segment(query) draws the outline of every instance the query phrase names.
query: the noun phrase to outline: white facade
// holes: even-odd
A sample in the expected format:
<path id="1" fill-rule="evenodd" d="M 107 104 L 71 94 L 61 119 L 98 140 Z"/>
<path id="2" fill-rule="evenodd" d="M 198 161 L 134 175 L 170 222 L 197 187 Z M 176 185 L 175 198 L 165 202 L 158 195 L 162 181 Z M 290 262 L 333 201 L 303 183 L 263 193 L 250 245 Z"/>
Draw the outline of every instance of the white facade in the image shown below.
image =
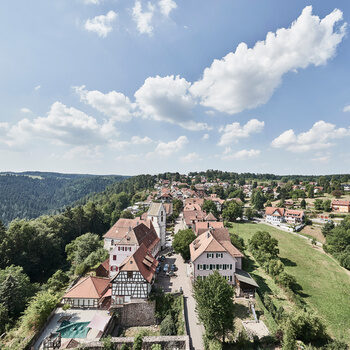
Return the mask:
<path id="1" fill-rule="evenodd" d="M 149 210 L 147 214 L 147 219 L 149 219 L 152 223 L 155 230 L 161 242 L 161 245 L 162 249 L 165 245 L 166 239 L 166 212 L 164 207 L 162 203 L 152 203 Z"/>
<path id="2" fill-rule="evenodd" d="M 271 215 L 266 215 L 266 219 L 265 217 L 266 222 L 270 223 L 275 225 L 280 224 L 284 221 L 283 218 L 283 216 Z"/>
<path id="3" fill-rule="evenodd" d="M 125 259 L 134 254 L 135 251 L 137 250 L 138 246 L 134 245 L 117 245 L 110 251 L 109 258 L 109 264 L 110 268 L 109 275 L 110 278 L 114 277 L 117 273 L 121 264 L 125 261 Z"/>

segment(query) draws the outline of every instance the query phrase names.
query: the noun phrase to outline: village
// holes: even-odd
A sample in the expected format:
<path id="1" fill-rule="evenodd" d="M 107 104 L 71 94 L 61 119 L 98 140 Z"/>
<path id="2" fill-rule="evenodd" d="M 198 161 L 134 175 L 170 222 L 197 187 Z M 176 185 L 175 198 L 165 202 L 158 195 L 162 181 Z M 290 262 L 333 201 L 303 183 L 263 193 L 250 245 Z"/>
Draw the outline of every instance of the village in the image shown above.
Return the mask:
<path id="1" fill-rule="evenodd" d="M 203 349 L 204 328 L 198 318 L 193 291 L 195 280 L 204 280 L 216 270 L 234 290 L 235 302 L 245 307 L 247 313 L 239 320 L 240 326 L 251 339 L 268 337 L 271 333 L 268 326 L 258 315 L 256 297 L 260 287 L 258 281 L 244 269 L 246 257 L 232 239 L 231 222 L 256 222 L 303 235 L 303 230 L 314 222 L 315 232 L 326 223 L 339 223 L 350 211 L 350 199 L 340 199 L 340 189 L 333 191 L 337 198 L 321 200 L 325 188 L 314 182 L 293 184 L 286 182 L 264 184 L 227 182 L 220 179 L 210 182 L 203 176 L 191 176 L 181 175 L 181 182 L 170 179 L 159 179 L 153 191 L 148 193 L 146 200 L 136 202 L 126 209 L 131 218 L 120 218 L 103 236 L 104 248 L 110 256 L 95 269 L 76 279 L 65 292 L 59 306 L 50 316 L 35 342 L 33 349 L 51 349 L 85 347 L 90 349 L 99 348 L 102 340 L 108 337 L 119 350 L 124 345 L 132 346 L 141 329 L 155 330 L 154 335 L 150 331 L 142 338 L 147 350 L 153 345 L 159 344 L 161 349 Z M 168 294 L 181 301 L 181 307 L 177 314 L 183 326 L 167 335 L 157 333 L 159 322 L 157 293 Z M 187 247 L 189 256 L 185 259 L 173 246 L 175 236 L 190 229 L 194 238 Z M 350 185 L 341 184 L 341 194 L 350 193 Z M 288 191 L 297 194 L 288 199 L 286 187 L 291 187 Z M 304 234 L 304 238 L 316 241 L 315 237 Z M 231 194 L 225 196 L 229 189 Z"/>

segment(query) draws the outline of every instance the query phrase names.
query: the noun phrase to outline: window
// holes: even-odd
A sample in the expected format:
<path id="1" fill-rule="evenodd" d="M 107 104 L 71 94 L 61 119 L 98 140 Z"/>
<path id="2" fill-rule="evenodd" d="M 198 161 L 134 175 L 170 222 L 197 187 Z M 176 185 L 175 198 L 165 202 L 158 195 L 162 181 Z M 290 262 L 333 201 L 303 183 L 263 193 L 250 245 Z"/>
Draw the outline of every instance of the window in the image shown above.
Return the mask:
<path id="1" fill-rule="evenodd" d="M 219 264 L 216 264 L 216 269 L 219 270 Z"/>
<path id="2" fill-rule="evenodd" d="M 113 260 L 115 261 L 117 257 L 116 255 L 113 255 Z"/>
<path id="3" fill-rule="evenodd" d="M 232 281 L 232 276 L 229 276 L 229 279 L 231 283 Z"/>
<path id="4" fill-rule="evenodd" d="M 131 271 L 127 271 L 127 277 L 128 279 L 132 279 L 133 277 L 133 272 Z"/>
<path id="5" fill-rule="evenodd" d="M 206 264 L 203 265 L 203 270 L 206 270 Z"/>
<path id="6" fill-rule="evenodd" d="M 129 247 L 129 251 L 131 251 L 131 247 Z"/>
<path id="7" fill-rule="evenodd" d="M 114 240 L 112 238 L 111 243 L 111 245 L 114 245 Z"/>
<path id="8" fill-rule="evenodd" d="M 198 270 L 202 270 L 202 265 L 198 264 L 198 266 L 197 264 Z"/>
<path id="9" fill-rule="evenodd" d="M 120 251 L 120 246 L 118 246 L 118 251 Z"/>
<path id="10" fill-rule="evenodd" d="M 223 258 L 223 253 L 216 253 L 216 258 Z"/>
<path id="11" fill-rule="evenodd" d="M 232 270 L 232 264 L 230 264 L 230 270 Z"/>
<path id="12" fill-rule="evenodd" d="M 221 263 L 219 266 L 219 270 L 222 270 L 223 266 Z"/>

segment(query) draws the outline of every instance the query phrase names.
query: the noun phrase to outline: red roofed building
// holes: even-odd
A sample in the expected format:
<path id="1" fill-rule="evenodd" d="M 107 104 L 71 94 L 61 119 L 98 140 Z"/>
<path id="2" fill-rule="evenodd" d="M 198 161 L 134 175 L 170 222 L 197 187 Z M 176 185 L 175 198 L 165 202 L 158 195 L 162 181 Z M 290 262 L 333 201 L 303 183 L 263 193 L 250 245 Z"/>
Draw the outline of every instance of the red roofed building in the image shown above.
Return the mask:
<path id="1" fill-rule="evenodd" d="M 265 218 L 266 222 L 276 225 L 282 223 L 284 220 L 284 214 L 285 210 L 284 208 L 270 207 L 266 207 L 265 210 Z"/>
<path id="2" fill-rule="evenodd" d="M 86 308 L 96 308 L 101 306 L 104 296 L 107 292 L 109 288 L 109 278 L 104 278 L 92 276 L 82 277 L 63 297 L 62 303 L 68 304 L 73 307 Z"/>
<path id="3" fill-rule="evenodd" d="M 350 201 L 346 200 L 333 200 L 332 203 L 332 211 L 334 211 L 348 213 L 350 212 Z"/>
<path id="4" fill-rule="evenodd" d="M 123 262 L 116 276 L 111 280 L 112 288 L 112 304 L 117 305 L 121 305 L 132 301 L 132 299 L 147 299 L 151 290 L 152 284 L 154 283 L 155 273 L 158 262 L 151 254 L 144 244 L 141 244 L 139 248 L 129 257 Z"/>
<path id="5" fill-rule="evenodd" d="M 209 230 L 210 228 L 215 229 L 224 228 L 224 226 L 223 222 L 211 221 L 203 221 L 199 222 L 196 222 L 195 225 L 195 232 L 196 236 L 200 236 L 203 233 Z"/>

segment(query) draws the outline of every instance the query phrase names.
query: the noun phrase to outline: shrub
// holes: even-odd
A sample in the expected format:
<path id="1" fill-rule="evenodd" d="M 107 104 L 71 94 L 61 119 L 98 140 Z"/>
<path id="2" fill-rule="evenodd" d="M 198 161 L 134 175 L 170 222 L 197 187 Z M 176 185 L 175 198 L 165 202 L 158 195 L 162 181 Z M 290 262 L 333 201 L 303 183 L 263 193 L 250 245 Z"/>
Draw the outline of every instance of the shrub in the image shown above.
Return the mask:
<path id="1" fill-rule="evenodd" d="M 171 314 L 169 313 L 163 320 L 160 325 L 160 334 L 163 336 L 176 335 L 177 331 L 176 329 L 176 325 Z"/>
<path id="2" fill-rule="evenodd" d="M 162 348 L 160 344 L 154 344 L 151 346 L 151 350 L 162 350 Z"/>

